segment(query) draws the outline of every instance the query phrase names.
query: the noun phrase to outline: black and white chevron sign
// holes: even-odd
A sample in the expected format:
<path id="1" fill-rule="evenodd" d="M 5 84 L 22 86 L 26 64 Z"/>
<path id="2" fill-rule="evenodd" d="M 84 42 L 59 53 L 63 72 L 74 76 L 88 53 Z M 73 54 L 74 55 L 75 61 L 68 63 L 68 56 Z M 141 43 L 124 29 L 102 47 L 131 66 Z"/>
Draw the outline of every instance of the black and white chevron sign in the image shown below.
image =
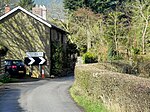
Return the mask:
<path id="1" fill-rule="evenodd" d="M 25 57 L 24 62 L 26 65 L 46 65 L 46 59 L 43 57 Z"/>

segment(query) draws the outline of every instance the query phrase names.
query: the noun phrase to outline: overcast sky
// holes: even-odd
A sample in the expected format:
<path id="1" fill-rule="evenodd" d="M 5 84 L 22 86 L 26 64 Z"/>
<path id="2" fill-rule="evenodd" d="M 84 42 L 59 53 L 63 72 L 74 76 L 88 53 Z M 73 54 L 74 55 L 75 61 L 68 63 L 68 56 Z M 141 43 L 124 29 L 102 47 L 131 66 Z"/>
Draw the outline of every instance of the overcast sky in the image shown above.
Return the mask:
<path id="1" fill-rule="evenodd" d="M 45 6 L 52 4 L 52 3 L 56 3 L 63 4 L 63 0 L 34 0 L 36 4 L 38 4 L 47 5 Z"/>

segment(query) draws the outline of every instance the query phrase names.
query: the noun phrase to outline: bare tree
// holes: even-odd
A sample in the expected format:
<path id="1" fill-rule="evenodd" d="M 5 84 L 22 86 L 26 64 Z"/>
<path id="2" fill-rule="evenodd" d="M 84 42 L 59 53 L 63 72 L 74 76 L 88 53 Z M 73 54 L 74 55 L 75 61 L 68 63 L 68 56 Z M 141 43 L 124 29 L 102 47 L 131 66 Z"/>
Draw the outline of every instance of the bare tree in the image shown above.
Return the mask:
<path id="1" fill-rule="evenodd" d="M 150 4 L 149 0 L 141 1 L 137 0 L 135 1 L 137 2 L 133 3 L 132 7 L 133 6 L 132 10 L 134 14 L 133 21 L 134 21 L 134 25 L 135 27 L 133 28 L 138 30 L 135 30 L 136 33 L 141 32 L 141 34 L 136 35 L 141 37 L 140 41 L 139 39 L 140 43 L 142 42 L 142 54 L 145 54 L 146 52 L 146 42 L 148 38 L 149 32 L 148 30 L 150 22 L 150 7 L 149 2 Z"/>

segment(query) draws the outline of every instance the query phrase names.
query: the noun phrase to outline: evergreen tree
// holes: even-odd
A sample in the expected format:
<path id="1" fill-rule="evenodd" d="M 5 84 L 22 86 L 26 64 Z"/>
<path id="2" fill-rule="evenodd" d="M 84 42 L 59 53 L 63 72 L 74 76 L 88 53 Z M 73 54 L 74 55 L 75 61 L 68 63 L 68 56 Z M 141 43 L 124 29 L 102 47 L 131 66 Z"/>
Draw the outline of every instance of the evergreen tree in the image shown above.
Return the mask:
<path id="1" fill-rule="evenodd" d="M 96 12 L 97 13 L 104 13 L 112 10 L 116 10 L 115 9 L 118 5 L 122 5 L 123 3 L 127 1 L 128 0 L 76 0 L 78 1 L 72 0 L 64 0 L 64 5 L 65 9 L 68 9 L 70 11 L 74 11 L 78 9 L 79 8 L 88 7 L 92 9 L 92 11 Z"/>
<path id="2" fill-rule="evenodd" d="M 35 6 L 34 1 L 35 0 L 19 0 L 18 5 L 28 10 L 29 10 L 33 9 L 31 8 Z"/>
<path id="3" fill-rule="evenodd" d="M 64 8 L 70 10 L 68 11 L 73 11 L 77 10 L 77 9 L 85 6 L 85 4 L 84 0 L 75 0 L 77 1 L 73 0 L 64 0 Z M 86 1 L 87 0 L 85 0 L 85 1 Z"/>

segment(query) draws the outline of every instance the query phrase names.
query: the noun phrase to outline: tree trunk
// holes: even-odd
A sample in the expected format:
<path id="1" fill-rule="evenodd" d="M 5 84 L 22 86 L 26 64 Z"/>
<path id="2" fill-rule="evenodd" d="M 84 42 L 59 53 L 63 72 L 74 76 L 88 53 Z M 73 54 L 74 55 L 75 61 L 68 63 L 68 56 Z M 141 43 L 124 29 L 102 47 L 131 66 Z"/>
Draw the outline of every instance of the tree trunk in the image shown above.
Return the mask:
<path id="1" fill-rule="evenodd" d="M 145 38 L 148 25 L 148 20 L 146 20 L 145 28 L 144 29 L 142 37 L 142 53 L 145 54 L 146 53 L 145 50 Z"/>
<path id="2" fill-rule="evenodd" d="M 87 30 L 87 50 L 88 52 L 91 48 L 91 39 L 89 30 Z"/>

